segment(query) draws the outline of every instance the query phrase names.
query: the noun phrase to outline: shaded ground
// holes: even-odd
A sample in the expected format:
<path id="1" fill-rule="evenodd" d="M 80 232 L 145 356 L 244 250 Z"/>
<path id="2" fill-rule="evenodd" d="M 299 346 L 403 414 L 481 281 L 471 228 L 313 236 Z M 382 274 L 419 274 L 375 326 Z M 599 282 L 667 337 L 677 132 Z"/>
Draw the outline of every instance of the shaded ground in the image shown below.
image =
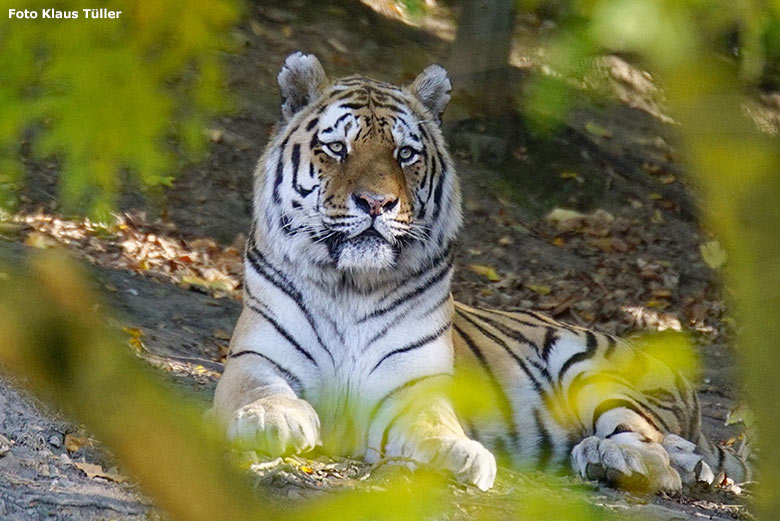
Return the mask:
<path id="1" fill-rule="evenodd" d="M 615 98 L 595 102 L 592 93 L 582 92 L 559 129 L 548 135 L 534 134 L 519 115 L 491 121 L 469 116 L 468 106 L 453 106 L 444 126 L 463 182 L 465 218 L 453 291 L 459 300 L 504 308 L 516 306 L 544 310 L 560 319 L 623 334 L 638 330 L 681 329 L 693 332 L 701 360 L 700 387 L 706 431 L 720 442 L 737 435 L 722 424 L 737 397 L 726 308 L 716 273 L 704 260 L 699 247 L 710 240 L 697 222 L 692 198 L 696 191 L 687 185 L 670 126 L 647 98 L 648 86 L 642 75 L 620 59 L 610 58 L 604 63 L 606 79 L 617 85 Z M 249 226 L 251 207 L 251 173 L 279 111 L 275 75 L 286 54 L 299 48 L 317 54 L 332 77 L 357 71 L 393 82 L 408 81 L 428 63 L 446 60 L 448 41 L 385 18 L 345 0 L 321 7 L 292 1 L 283 8 L 255 1 L 234 36 L 242 51 L 230 57 L 230 88 L 237 96 L 238 112 L 216 122 L 209 132 L 213 142 L 208 157 L 199 164 L 185 167 L 161 205 L 148 207 L 146 220 L 135 211 L 117 227 L 105 229 L 56 218 L 56 163 L 27 160 L 30 180 L 22 219 L 2 232 L 10 242 L 0 241 L 0 261 L 19 262 L 28 246 L 46 247 L 52 239 L 63 242 L 94 263 L 94 282 L 102 289 L 140 355 L 170 373 L 192 398 L 206 407 L 215 383 L 211 371 L 222 357 L 240 307 L 240 243 Z M 17 519 L 144 519 L 158 516 L 132 483 L 111 481 L 120 474 L 110 456 L 90 442 L 68 451 L 65 435 L 88 440 L 87 434 L 16 390 L 18 382 L 6 378 L 0 392 L 0 474 L 0 517 Z M 633 518 L 638 511 L 657 519 L 728 519 L 748 516 L 736 496 L 701 494 L 679 498 L 637 498 L 607 489 L 597 489 L 593 501 Z M 348 486 L 352 475 L 373 471 L 357 463 L 313 464 L 314 476 L 302 474 L 296 459 L 266 465 L 259 480 L 282 497 L 308 496 L 330 486 Z M 455 486 L 452 519 L 467 519 L 475 504 L 509 511 L 516 482 L 534 478 L 502 470 L 496 491 L 479 499 Z M 89 477 L 75 464 L 85 462 L 99 465 L 109 477 Z M 559 215 L 557 220 L 543 218 L 556 208 L 576 209 L 583 215 Z M 139 198 L 129 195 L 124 202 L 126 210 L 142 210 Z M 525 71 L 517 70 L 517 85 L 523 85 Z"/>

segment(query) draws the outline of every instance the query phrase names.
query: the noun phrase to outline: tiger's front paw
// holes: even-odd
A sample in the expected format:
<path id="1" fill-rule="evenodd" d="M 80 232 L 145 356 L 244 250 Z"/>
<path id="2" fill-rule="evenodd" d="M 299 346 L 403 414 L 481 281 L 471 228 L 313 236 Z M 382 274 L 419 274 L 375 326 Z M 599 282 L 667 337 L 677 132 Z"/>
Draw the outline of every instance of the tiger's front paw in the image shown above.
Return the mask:
<path id="1" fill-rule="evenodd" d="M 241 448 L 249 450 L 255 450 L 273 456 L 310 451 L 320 443 L 320 423 L 316 412 L 310 404 L 304 400 L 282 396 L 269 396 L 255 401 L 236 410 L 229 421 L 227 437 Z"/>
<path id="2" fill-rule="evenodd" d="M 636 491 L 654 493 L 659 491 L 678 492 L 682 487 L 680 475 L 671 465 L 668 451 L 660 444 L 645 440 L 641 434 L 634 432 L 623 432 L 606 439 L 593 436 L 584 439 L 572 450 L 571 461 L 574 471 L 585 479 L 604 481 L 613 486 Z"/>
<path id="3" fill-rule="evenodd" d="M 497 468 L 494 455 L 478 442 L 464 437 L 465 438 L 444 439 L 434 438 L 423 441 L 420 445 L 420 459 L 429 461 L 432 466 L 448 470 L 452 472 L 458 481 L 475 486 L 484 491 L 489 490 L 494 484 Z"/>

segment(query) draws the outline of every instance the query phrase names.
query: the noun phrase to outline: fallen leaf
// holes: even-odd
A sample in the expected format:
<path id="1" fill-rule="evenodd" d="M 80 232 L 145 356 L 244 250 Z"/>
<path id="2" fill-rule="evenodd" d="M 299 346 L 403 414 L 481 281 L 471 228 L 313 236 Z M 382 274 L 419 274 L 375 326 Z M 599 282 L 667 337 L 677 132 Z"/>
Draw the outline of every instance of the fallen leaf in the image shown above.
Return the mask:
<path id="1" fill-rule="evenodd" d="M 89 479 L 100 478 L 105 479 L 119 483 L 121 483 L 127 480 L 127 478 L 118 474 L 114 473 L 105 472 L 101 466 L 83 462 L 74 462 L 74 465 L 87 475 Z"/>
<path id="2" fill-rule="evenodd" d="M 230 334 L 221 329 L 215 329 L 212 334 L 215 338 L 223 340 L 230 340 L 231 337 Z"/>
<path id="3" fill-rule="evenodd" d="M 90 444 L 88 438 L 76 436 L 72 434 L 66 434 L 64 442 L 64 446 L 68 452 L 76 452 L 81 448 Z"/>
<path id="4" fill-rule="evenodd" d="M 492 282 L 497 282 L 501 280 L 501 276 L 497 272 L 494 267 L 489 266 L 485 265 L 474 264 L 470 264 L 469 269 L 474 272 L 485 277 Z"/>
<path id="5" fill-rule="evenodd" d="M 560 208 L 556 208 L 551 211 L 545 216 L 545 220 L 552 223 L 556 223 L 560 224 L 568 222 L 568 221 L 584 219 L 586 215 L 577 211 Z"/>
<path id="6" fill-rule="evenodd" d="M 538 284 L 524 284 L 525 287 L 538 294 L 543 295 L 549 295 L 552 290 L 550 286 Z"/>
<path id="7" fill-rule="evenodd" d="M 566 172 L 561 173 L 560 177 L 563 179 L 568 179 L 576 181 L 579 184 L 584 184 L 585 181 L 578 173 L 569 171 L 564 171 Z"/>
<path id="8" fill-rule="evenodd" d="M 141 339 L 143 336 L 143 332 L 139 328 L 123 327 L 122 331 L 129 335 L 128 344 L 132 347 L 137 351 L 141 352 L 145 350 L 145 347 Z"/>
<path id="9" fill-rule="evenodd" d="M 589 134 L 607 139 L 609 139 L 612 137 L 612 133 L 607 129 L 601 125 L 597 123 L 592 121 L 587 121 L 584 126 L 585 129 Z"/>
<path id="10" fill-rule="evenodd" d="M 712 269 L 718 269 L 726 263 L 727 259 L 727 254 L 720 244 L 718 240 L 713 240 L 701 245 L 700 246 L 700 252 L 705 263 Z"/>
<path id="11" fill-rule="evenodd" d="M 742 403 L 730 411 L 729 412 L 725 421 L 725 425 L 733 425 L 739 423 L 743 423 L 748 428 L 752 427 L 755 423 L 755 415 L 752 410 Z"/>
<path id="12" fill-rule="evenodd" d="M 650 299 L 646 304 L 647 307 L 656 309 L 660 309 L 662 310 L 670 306 L 670 304 L 668 301 L 660 299 Z"/>

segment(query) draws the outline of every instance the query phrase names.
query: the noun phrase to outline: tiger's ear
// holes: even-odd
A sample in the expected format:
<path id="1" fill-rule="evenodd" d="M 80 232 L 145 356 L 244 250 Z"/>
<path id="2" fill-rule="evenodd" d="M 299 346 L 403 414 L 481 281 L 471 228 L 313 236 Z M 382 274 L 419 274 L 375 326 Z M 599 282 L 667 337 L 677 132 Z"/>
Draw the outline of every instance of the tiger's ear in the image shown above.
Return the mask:
<path id="1" fill-rule="evenodd" d="M 421 74 L 417 76 L 411 86 L 411 91 L 434 116 L 440 121 L 443 113 L 450 100 L 450 93 L 452 86 L 446 71 L 443 67 L 434 64 L 425 68 Z"/>
<path id="2" fill-rule="evenodd" d="M 277 78 L 282 97 L 282 115 L 284 120 L 289 120 L 293 115 L 316 99 L 326 84 L 328 80 L 323 68 L 316 56 L 298 51 L 288 56 Z"/>

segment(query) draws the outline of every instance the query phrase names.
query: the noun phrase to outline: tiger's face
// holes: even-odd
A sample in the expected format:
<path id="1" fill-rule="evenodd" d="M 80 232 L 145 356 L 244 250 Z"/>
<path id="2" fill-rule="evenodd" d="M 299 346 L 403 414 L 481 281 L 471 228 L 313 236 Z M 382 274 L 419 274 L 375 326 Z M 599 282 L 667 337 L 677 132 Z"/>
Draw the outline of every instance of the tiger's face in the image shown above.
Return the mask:
<path id="1" fill-rule="evenodd" d="M 460 202 L 457 181 L 439 129 L 440 116 L 449 99 L 450 84 L 443 69 L 437 66 L 428 67 L 407 89 L 355 75 L 329 83 L 316 57 L 297 53 L 288 57 L 278 78 L 284 99 L 280 127 L 259 165 L 262 170 L 260 189 L 256 198 L 256 218 L 276 247 L 294 261 L 305 260 L 340 270 L 378 270 L 416 266 L 431 256 L 440 255 L 448 249 L 460 223 Z"/>

